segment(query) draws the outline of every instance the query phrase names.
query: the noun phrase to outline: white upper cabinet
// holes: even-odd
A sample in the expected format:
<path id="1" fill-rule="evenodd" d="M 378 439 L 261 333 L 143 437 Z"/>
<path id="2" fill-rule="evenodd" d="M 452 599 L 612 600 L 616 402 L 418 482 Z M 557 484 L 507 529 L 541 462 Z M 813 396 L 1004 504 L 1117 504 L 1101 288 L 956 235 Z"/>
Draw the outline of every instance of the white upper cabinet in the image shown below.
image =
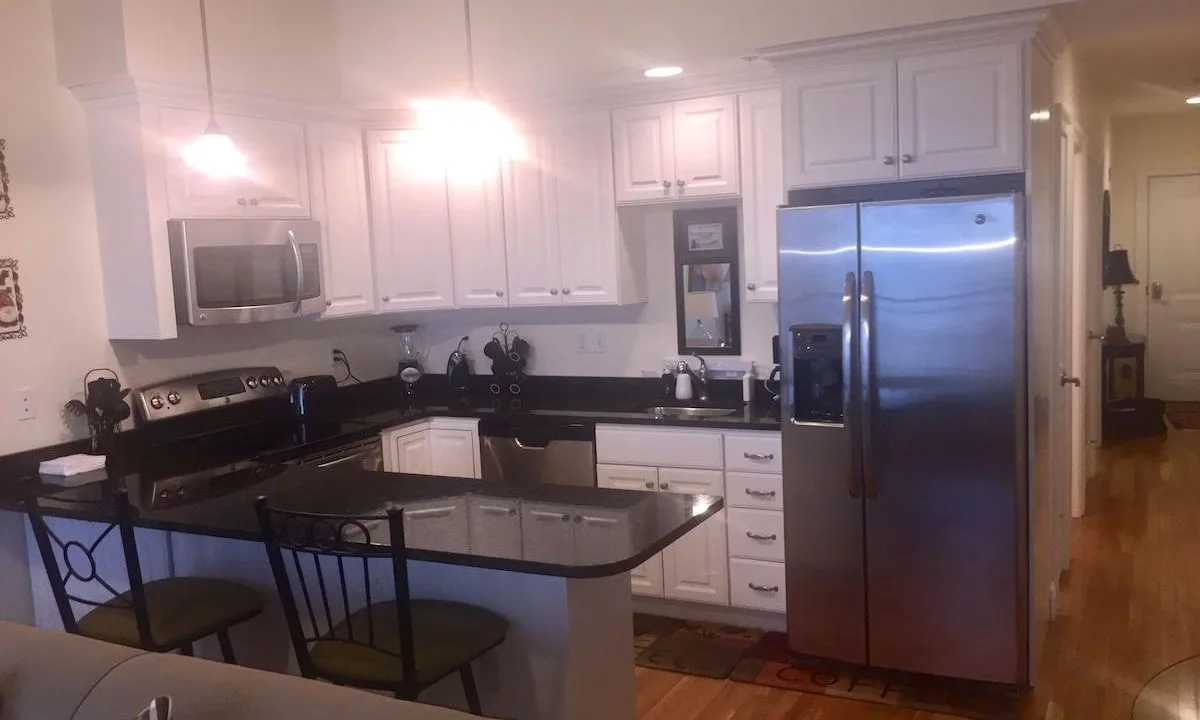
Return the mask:
<path id="1" fill-rule="evenodd" d="M 504 174 L 505 227 L 509 286 L 512 306 L 551 305 L 619 305 L 646 302 L 644 249 L 636 238 L 624 235 L 618 226 L 613 183 L 613 149 L 608 115 L 594 115 L 555 123 L 528 136 L 529 158 L 510 163 Z"/>
<path id="2" fill-rule="evenodd" d="M 896 63 L 887 61 L 840 67 L 805 70 L 784 79 L 784 112 L 787 185 L 791 187 L 822 186 L 895 179 L 897 175 L 896 98 Z"/>
<path id="3" fill-rule="evenodd" d="M 322 258 L 324 287 L 327 300 L 326 317 L 338 317 L 373 313 L 377 309 L 369 221 L 362 132 L 357 127 L 335 124 L 313 124 L 308 129 L 308 154 L 311 165 L 312 210 L 314 219 L 320 222 L 323 237 Z"/>
<path id="4" fill-rule="evenodd" d="M 503 307 L 508 306 L 504 217 L 500 181 L 500 168 L 498 163 L 494 170 L 479 177 L 449 178 L 448 194 L 455 301 L 455 307 Z"/>
<path id="5" fill-rule="evenodd" d="M 737 195 L 739 191 L 738 102 L 736 96 L 729 95 L 678 102 L 674 104 L 674 127 L 673 132 L 676 197 L 680 199 L 722 195 Z"/>
<path id="6" fill-rule="evenodd" d="M 898 64 L 900 172 L 902 178 L 918 178 L 1012 170 L 1017 172 L 1023 168 L 1022 57 L 1020 44 L 965 49 L 902 59 Z"/>
<path id="7" fill-rule="evenodd" d="M 429 166 L 428 157 L 420 150 L 418 133 L 411 131 L 387 131 L 368 133 L 368 153 L 377 290 L 380 296 L 380 308 L 385 311 L 450 308 L 454 306 L 454 295 L 448 191 L 444 171 Z"/>
<path id="8" fill-rule="evenodd" d="M 219 114 L 218 122 L 247 160 L 247 173 L 242 177 L 213 179 L 192 168 L 184 161 L 183 150 L 201 134 L 208 125 L 209 117 L 206 112 L 166 107 L 160 111 L 161 133 L 167 148 L 167 198 L 169 215 L 173 218 L 237 218 L 248 217 L 271 218 L 309 218 L 309 193 L 305 130 L 301 123 Z"/>
<path id="9" fill-rule="evenodd" d="M 620 203 L 673 199 L 676 179 L 673 164 L 673 108 L 671 104 L 660 104 L 615 110 L 612 115 L 615 161 L 616 200 Z"/>
<path id="10" fill-rule="evenodd" d="M 742 191 L 742 239 L 744 250 L 745 297 L 748 302 L 778 302 L 778 249 L 776 216 L 778 206 L 786 203 L 783 172 L 782 94 L 777 88 L 742 95 L 739 99 Z"/>
<path id="11" fill-rule="evenodd" d="M 612 115 L 612 133 L 614 140 L 616 201 L 620 204 L 737 195 L 739 191 L 737 96 L 730 95 L 615 110 Z"/>
<path id="12" fill-rule="evenodd" d="M 798 69 L 784 79 L 784 117 L 787 185 L 791 187 L 811 187 L 1019 171 L 1024 167 L 1023 130 L 1026 120 L 1022 95 L 1022 44 L 1012 43 L 903 56 L 899 59 L 826 68 Z"/>

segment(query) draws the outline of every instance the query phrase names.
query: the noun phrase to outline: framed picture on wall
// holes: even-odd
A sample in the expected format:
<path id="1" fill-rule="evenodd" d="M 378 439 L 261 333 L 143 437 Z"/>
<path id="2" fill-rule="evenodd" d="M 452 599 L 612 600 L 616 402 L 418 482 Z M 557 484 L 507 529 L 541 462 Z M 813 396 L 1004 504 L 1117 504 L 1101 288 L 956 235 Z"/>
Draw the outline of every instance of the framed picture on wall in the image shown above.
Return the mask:
<path id="1" fill-rule="evenodd" d="M 11 204 L 9 192 L 9 178 L 6 163 L 6 140 L 0 137 L 0 220 L 14 218 L 14 213 Z"/>

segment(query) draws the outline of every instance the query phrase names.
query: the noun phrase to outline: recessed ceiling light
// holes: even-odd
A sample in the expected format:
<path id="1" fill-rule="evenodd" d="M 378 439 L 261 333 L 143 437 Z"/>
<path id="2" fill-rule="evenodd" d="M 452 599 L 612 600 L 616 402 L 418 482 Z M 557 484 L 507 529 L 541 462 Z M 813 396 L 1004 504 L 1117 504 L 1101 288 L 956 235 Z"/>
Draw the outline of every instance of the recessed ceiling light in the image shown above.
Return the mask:
<path id="1" fill-rule="evenodd" d="M 1186 101 L 1187 104 L 1192 105 L 1200 105 L 1200 95 L 1197 96 L 1189 97 Z"/>
<path id="2" fill-rule="evenodd" d="M 662 66 L 648 69 L 644 73 L 645 77 L 650 78 L 665 78 L 677 76 L 683 72 L 683 68 L 676 66 Z"/>

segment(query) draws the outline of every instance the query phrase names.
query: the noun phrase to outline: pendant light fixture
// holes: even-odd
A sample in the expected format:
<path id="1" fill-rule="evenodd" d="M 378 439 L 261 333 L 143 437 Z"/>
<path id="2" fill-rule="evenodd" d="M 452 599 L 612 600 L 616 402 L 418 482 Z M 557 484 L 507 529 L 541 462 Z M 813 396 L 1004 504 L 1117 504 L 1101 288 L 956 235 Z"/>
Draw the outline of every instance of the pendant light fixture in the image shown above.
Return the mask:
<path id="1" fill-rule="evenodd" d="M 482 173 L 493 171 L 500 160 L 521 158 L 525 156 L 524 142 L 511 119 L 480 97 L 476 84 L 470 0 L 464 0 L 464 25 L 467 49 L 468 84 L 464 95 L 456 99 L 421 99 L 411 103 L 416 115 L 417 128 L 424 133 L 427 148 L 451 176 L 473 179 Z"/>
<path id="2" fill-rule="evenodd" d="M 206 8 L 206 0 L 200 0 L 200 13 L 209 115 L 209 121 L 203 133 L 183 150 L 184 161 L 191 167 L 210 177 L 219 178 L 226 178 L 244 175 L 246 171 L 246 159 L 237 148 L 230 137 L 221 129 L 215 117 L 214 98 Z"/>

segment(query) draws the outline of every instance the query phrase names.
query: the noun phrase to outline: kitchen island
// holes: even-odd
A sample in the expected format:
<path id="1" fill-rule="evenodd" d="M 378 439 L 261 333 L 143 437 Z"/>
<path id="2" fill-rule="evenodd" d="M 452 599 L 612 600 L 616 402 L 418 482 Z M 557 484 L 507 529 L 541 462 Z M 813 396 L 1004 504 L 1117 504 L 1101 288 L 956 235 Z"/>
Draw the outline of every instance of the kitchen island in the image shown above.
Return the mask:
<path id="1" fill-rule="evenodd" d="M 388 505 L 403 506 L 413 596 L 463 601 L 489 608 L 508 618 L 512 627 L 505 643 L 476 662 L 476 675 L 485 712 L 501 717 L 583 720 L 635 717 L 630 571 L 723 508 L 720 497 L 544 485 L 515 487 L 466 479 L 371 472 L 358 469 L 256 466 L 228 475 L 221 493 L 207 500 L 154 510 L 136 474 L 63 492 L 66 497 L 101 499 L 118 488 L 126 489 L 135 505 L 144 572 L 226 578 L 251 585 L 273 598 L 275 593 L 251 502 L 261 495 L 282 509 L 349 515 L 381 515 Z M 295 671 L 277 601 L 263 616 L 233 635 L 242 661 L 267 669 Z M 56 531 L 67 538 L 95 538 L 103 518 L 55 511 L 52 500 L 46 510 Z M 36 551 L 30 556 L 38 624 L 59 624 Z M 445 681 L 424 694 L 421 700 L 464 707 L 459 686 Z M 198 647 L 199 652 L 217 657 L 215 648 Z"/>

